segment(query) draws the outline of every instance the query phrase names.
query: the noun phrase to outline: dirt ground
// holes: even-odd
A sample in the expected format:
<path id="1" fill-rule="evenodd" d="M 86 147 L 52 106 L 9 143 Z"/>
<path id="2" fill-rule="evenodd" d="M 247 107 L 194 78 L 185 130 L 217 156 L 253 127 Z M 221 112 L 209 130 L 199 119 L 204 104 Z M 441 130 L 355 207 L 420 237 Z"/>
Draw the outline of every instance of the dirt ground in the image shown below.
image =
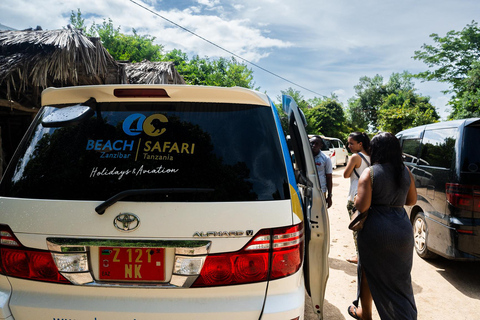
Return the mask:
<path id="1" fill-rule="evenodd" d="M 412 273 L 412 279 L 419 320 L 447 320 L 480 319 L 480 262 L 464 262 L 452 261 L 441 258 L 426 261 L 418 257 L 415 252 Z M 329 211 L 331 244 L 329 257 L 330 273 L 327 285 L 324 306 L 324 319 L 352 319 L 347 312 L 347 308 L 355 298 L 357 289 L 356 276 L 356 265 L 350 263 L 345 260 L 355 254 L 352 232 L 348 229 L 348 214 L 346 210 L 347 197 L 349 186 L 349 179 L 343 179 L 344 166 L 341 166 L 334 170 L 333 179 L 333 204 Z M 307 302 L 305 316 L 305 320 L 313 320 L 317 318 L 310 309 L 311 307 Z M 374 319 L 380 319 L 375 309 L 374 310 Z"/>

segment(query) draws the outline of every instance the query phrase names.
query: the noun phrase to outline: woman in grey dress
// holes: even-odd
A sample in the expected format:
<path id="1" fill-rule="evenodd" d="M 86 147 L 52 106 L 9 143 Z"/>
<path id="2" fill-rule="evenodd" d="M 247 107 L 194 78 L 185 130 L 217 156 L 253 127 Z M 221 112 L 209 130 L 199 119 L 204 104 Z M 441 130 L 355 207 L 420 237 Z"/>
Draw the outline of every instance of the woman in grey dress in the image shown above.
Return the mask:
<path id="1" fill-rule="evenodd" d="M 414 240 L 411 223 L 403 206 L 416 204 L 417 195 L 413 177 L 403 162 L 401 149 L 398 139 L 390 133 L 379 133 L 371 141 L 371 159 L 372 167 L 365 169 L 359 180 L 357 195 L 355 202 L 355 207 L 362 212 L 370 210 L 363 229 L 359 231 L 357 240 L 359 253 L 357 300 L 348 308 L 348 312 L 353 318 L 367 320 L 372 318 L 372 297 L 381 319 L 417 319 L 417 312 L 411 282 L 411 274 Z M 357 304 L 360 298 L 361 307 Z"/>

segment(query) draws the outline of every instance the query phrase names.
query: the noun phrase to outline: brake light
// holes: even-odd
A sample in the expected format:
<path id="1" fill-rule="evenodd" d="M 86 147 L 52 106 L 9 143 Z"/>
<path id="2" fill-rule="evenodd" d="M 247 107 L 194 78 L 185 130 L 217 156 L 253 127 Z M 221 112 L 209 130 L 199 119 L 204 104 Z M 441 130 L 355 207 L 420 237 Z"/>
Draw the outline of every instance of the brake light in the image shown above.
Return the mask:
<path id="1" fill-rule="evenodd" d="M 453 206 L 465 210 L 480 212 L 480 187 L 476 186 L 464 185 L 452 183 L 446 183 L 446 193 L 447 201 Z"/>
<path id="2" fill-rule="evenodd" d="M 129 98 L 133 97 L 138 98 L 169 98 L 169 96 L 165 89 L 157 88 L 144 88 L 140 89 L 134 88 L 125 88 L 123 89 L 114 89 L 114 94 L 116 97 L 123 98 Z"/>
<path id="3" fill-rule="evenodd" d="M 299 224 L 294 226 L 260 230 L 244 248 L 239 251 L 230 253 L 211 255 L 207 256 L 203 267 L 199 276 L 192 287 L 199 287 L 243 284 L 278 279 L 288 276 L 298 271 L 302 264 L 303 260 L 303 224 Z"/>
<path id="4" fill-rule="evenodd" d="M 334 157 L 336 153 L 335 154 L 335 150 L 334 150 L 331 155 L 331 157 Z"/>
<path id="5" fill-rule="evenodd" d="M 8 276 L 36 280 L 49 282 L 64 283 L 69 284 L 71 283 L 60 274 L 50 252 L 25 247 L 21 244 L 7 225 L 0 224 L 0 273 Z"/>

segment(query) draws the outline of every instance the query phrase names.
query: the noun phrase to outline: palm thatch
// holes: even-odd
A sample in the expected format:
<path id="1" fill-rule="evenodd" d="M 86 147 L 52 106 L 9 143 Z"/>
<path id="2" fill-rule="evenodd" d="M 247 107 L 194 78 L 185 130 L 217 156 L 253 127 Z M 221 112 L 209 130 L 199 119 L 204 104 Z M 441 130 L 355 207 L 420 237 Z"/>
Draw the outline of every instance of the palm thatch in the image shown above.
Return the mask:
<path id="1" fill-rule="evenodd" d="M 125 69 L 129 83 L 134 84 L 186 84 L 182 76 L 176 70 L 173 62 L 153 62 L 145 60 L 138 63 L 133 63 L 125 65 Z"/>
<path id="2" fill-rule="evenodd" d="M 88 38 L 79 30 L 67 28 L 59 30 L 48 30 L 0 31 L 0 99 L 13 100 L 25 107 L 38 107 L 41 90 L 51 86 L 63 86 L 114 83 L 126 83 L 126 78 L 122 65 L 117 63 L 101 44 L 98 38 Z"/>

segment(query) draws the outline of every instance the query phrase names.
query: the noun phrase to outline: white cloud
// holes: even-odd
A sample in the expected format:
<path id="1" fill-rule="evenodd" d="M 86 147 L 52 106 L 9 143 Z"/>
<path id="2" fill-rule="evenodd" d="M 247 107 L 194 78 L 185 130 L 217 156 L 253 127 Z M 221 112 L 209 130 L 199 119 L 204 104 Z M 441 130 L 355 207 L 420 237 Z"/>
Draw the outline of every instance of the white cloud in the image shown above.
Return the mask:
<path id="1" fill-rule="evenodd" d="M 180 49 L 190 56 L 197 54 L 201 57 L 230 57 L 231 54 L 166 21 L 163 17 L 172 21 L 219 46 L 261 66 L 266 69 L 308 89 L 296 88 L 302 92 L 306 99 L 321 95 L 329 96 L 332 92 L 337 93 L 344 103 L 354 95 L 353 86 L 357 84 L 360 77 L 380 74 L 386 79 L 394 72 L 408 71 L 414 73 L 426 70 L 427 66 L 422 62 L 411 59 L 415 50 L 419 50 L 424 43 L 432 43 L 429 35 L 434 32 L 444 36 L 449 30 L 460 30 L 480 15 L 478 0 L 464 0 L 453 3 L 449 0 L 366 0 L 362 1 L 340 0 L 304 0 L 295 2 L 290 0 L 142 0 L 134 0 L 161 16 L 157 16 L 127 0 L 102 0 L 92 1 L 76 0 L 62 1 L 44 0 L 35 4 L 26 0 L 2 0 L 0 4 L 0 23 L 18 29 L 41 26 L 45 29 L 58 29 L 68 24 L 71 11 L 80 8 L 88 26 L 94 21 L 101 24 L 104 18 L 111 18 L 115 26 L 121 25 L 123 32 L 130 32 L 131 28 L 156 37 L 158 43 L 164 45 L 166 50 Z M 251 65 L 256 83 L 274 99 L 282 90 L 295 85 Z M 445 89 L 443 84 L 431 82 L 417 87 L 419 93 L 430 96 L 433 104 L 444 107 L 448 98 L 440 92 Z"/>

